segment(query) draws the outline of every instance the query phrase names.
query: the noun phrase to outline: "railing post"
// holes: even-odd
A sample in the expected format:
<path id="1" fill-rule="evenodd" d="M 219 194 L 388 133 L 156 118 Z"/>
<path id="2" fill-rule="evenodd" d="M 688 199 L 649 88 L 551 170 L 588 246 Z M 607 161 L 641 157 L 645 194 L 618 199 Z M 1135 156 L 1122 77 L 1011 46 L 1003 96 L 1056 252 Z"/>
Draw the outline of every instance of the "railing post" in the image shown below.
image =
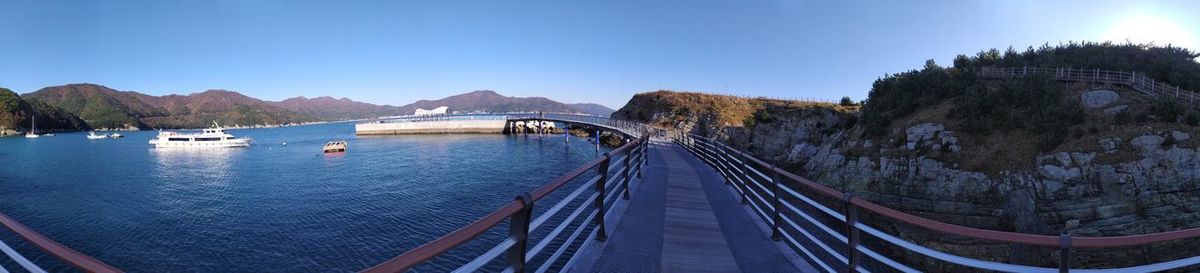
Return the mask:
<path id="1" fill-rule="evenodd" d="M 640 159 L 643 166 L 638 168 L 637 176 L 642 179 L 643 175 L 643 170 L 648 164 L 648 153 L 649 137 L 643 137 L 641 141 L 642 141 L 641 146 L 641 151 L 639 154 Z"/>
<path id="2" fill-rule="evenodd" d="M 740 181 L 742 181 L 744 191 L 748 191 L 752 190 L 751 187 L 750 174 L 746 161 L 746 154 L 741 151 L 733 150 L 739 154 L 734 155 L 741 161 L 741 166 L 734 165 L 734 168 L 738 170 L 741 174 L 742 173 Z M 749 201 L 747 197 L 749 194 L 743 193 L 743 204 L 748 204 Z M 735 173 L 732 175 L 737 176 L 737 174 Z"/>
<path id="3" fill-rule="evenodd" d="M 648 147 L 650 142 L 650 138 L 651 137 L 647 136 L 643 138 L 642 149 L 642 154 L 643 158 L 642 163 L 645 167 L 649 165 L 648 151 Z M 640 172 L 641 168 L 639 168 L 639 178 L 640 176 Z"/>
<path id="4" fill-rule="evenodd" d="M 1066 273 L 1070 271 L 1070 251 L 1072 240 L 1070 233 L 1068 231 L 1064 231 L 1060 236 L 1060 250 L 1059 273 Z"/>
<path id="5" fill-rule="evenodd" d="M 773 191 L 774 198 L 773 203 L 774 213 L 773 211 L 772 232 L 771 240 L 778 241 L 782 240 L 782 235 L 780 227 L 782 207 L 781 200 L 781 192 L 782 182 L 780 179 L 779 170 L 777 166 L 771 166 Z"/>
<path id="6" fill-rule="evenodd" d="M 622 184 L 623 190 L 622 197 L 625 201 L 630 199 L 630 190 L 629 186 L 630 176 L 630 170 L 634 167 L 631 165 L 632 159 L 635 155 L 636 147 L 629 150 L 626 154 L 622 171 L 623 180 Z"/>
<path id="7" fill-rule="evenodd" d="M 854 197 L 853 194 L 846 192 L 843 199 L 845 208 L 846 218 L 846 236 L 848 239 L 846 258 L 847 256 L 847 273 L 855 272 L 859 262 L 858 252 L 856 248 L 859 244 L 859 234 L 858 230 L 855 226 L 858 221 L 857 208 L 851 201 Z"/>
<path id="8" fill-rule="evenodd" d="M 520 273 L 525 272 L 525 265 L 529 228 L 532 217 L 533 205 L 533 201 L 529 193 L 525 193 L 516 197 L 515 199 L 522 202 L 524 206 L 522 210 L 510 217 L 509 235 L 516 238 L 516 244 L 507 250 L 508 263 L 515 273 Z"/>
<path id="9" fill-rule="evenodd" d="M 594 203 L 597 208 L 597 216 L 596 218 L 597 226 L 596 241 L 606 241 L 607 237 L 604 218 L 605 210 L 605 206 L 604 201 L 606 196 L 605 192 L 606 182 L 608 179 L 608 171 L 611 159 L 611 155 L 607 151 L 604 155 L 604 160 L 602 160 L 599 166 L 600 179 L 596 184 L 596 190 L 598 193 Z"/>
<path id="10" fill-rule="evenodd" d="M 732 162 L 734 157 L 728 153 L 729 147 L 722 145 L 716 149 L 719 149 L 724 158 L 722 159 L 726 164 L 726 168 L 729 176 L 728 180 L 737 188 L 740 184 L 741 192 L 741 199 L 740 203 L 744 205 L 750 204 L 747 196 L 747 192 L 749 189 L 744 179 L 738 179 L 741 183 L 733 182 L 733 179 L 738 178 L 737 173 L 734 171 L 739 168 Z"/>

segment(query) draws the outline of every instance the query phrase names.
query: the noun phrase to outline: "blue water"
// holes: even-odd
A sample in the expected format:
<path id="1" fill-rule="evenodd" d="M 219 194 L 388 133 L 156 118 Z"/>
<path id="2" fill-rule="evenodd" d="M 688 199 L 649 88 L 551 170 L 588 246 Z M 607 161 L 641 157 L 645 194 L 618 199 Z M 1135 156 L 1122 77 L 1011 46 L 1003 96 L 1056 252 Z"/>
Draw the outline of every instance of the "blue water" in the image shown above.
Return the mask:
<path id="1" fill-rule="evenodd" d="M 256 145 L 242 149 L 190 150 L 151 149 L 147 142 L 156 132 L 131 132 L 123 139 L 85 141 L 84 133 L 66 133 L 35 139 L 0 137 L 0 211 L 68 246 L 130 272 L 345 272 L 362 270 L 454 230 L 512 200 L 515 195 L 532 190 L 598 156 L 594 146 L 578 138 L 564 145 L 563 136 L 533 137 L 494 135 L 439 135 L 356 137 L 349 123 L 267 129 L 229 130 L 234 135 L 255 138 Z M 0 229 L 0 238 L 54 272 L 68 267 L 15 238 L 8 230 Z M 349 152 L 338 155 L 320 154 L 320 148 L 326 141 L 348 139 Z M 12 269 L 14 264 L 0 254 L 0 264 Z"/>

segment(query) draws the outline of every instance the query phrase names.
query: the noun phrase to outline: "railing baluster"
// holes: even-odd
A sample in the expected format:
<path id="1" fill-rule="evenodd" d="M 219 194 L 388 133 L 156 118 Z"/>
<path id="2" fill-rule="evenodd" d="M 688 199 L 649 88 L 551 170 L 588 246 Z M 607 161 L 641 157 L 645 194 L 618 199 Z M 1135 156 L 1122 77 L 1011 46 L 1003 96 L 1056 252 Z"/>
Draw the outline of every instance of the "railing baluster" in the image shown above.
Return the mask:
<path id="1" fill-rule="evenodd" d="M 530 222 L 532 219 L 533 201 L 528 192 L 514 198 L 523 203 L 524 208 L 517 213 L 510 217 L 510 222 L 509 235 L 517 239 L 517 243 L 507 251 L 508 263 L 515 273 L 521 273 L 525 272 L 527 247 Z"/>
<path id="2" fill-rule="evenodd" d="M 643 175 L 643 171 L 644 167 L 648 161 L 648 156 L 646 147 L 649 140 L 649 136 L 644 136 L 640 141 L 641 141 L 639 149 L 640 150 L 639 155 L 639 159 L 641 164 L 643 164 L 643 167 L 638 167 L 637 172 L 637 177 L 642 179 Z"/>
<path id="3" fill-rule="evenodd" d="M 633 167 L 631 164 L 632 160 L 635 155 L 634 151 L 637 149 L 630 149 L 626 154 L 624 161 L 624 166 L 622 166 L 622 183 L 623 191 L 622 196 L 624 200 L 630 200 L 630 190 L 629 186 L 630 176 L 630 171 Z"/>
<path id="4" fill-rule="evenodd" d="M 729 164 L 738 172 L 730 172 L 733 176 L 737 177 L 739 172 L 741 175 L 739 181 L 741 182 L 743 190 L 742 199 L 742 204 L 748 204 L 749 202 L 748 197 L 749 191 L 753 190 L 749 184 L 754 182 L 749 181 L 748 173 L 747 175 L 748 170 L 743 169 L 745 165 L 744 157 L 741 157 L 742 163 L 740 166 L 734 163 L 732 159 L 738 158 L 742 155 L 740 151 L 733 150 L 734 152 L 738 152 L 738 154 L 730 155 L 730 160 Z M 730 150 L 733 148 L 723 145 L 722 145 L 726 150 Z"/>
<path id="5" fill-rule="evenodd" d="M 782 194 L 781 189 L 780 171 L 777 166 L 770 166 L 772 174 L 771 178 L 773 187 L 773 210 L 772 240 L 776 241 L 780 241 L 782 237 L 780 226 L 782 206 L 781 203 Z"/>
<path id="6" fill-rule="evenodd" d="M 860 239 L 858 229 L 854 225 L 858 222 L 857 207 L 850 201 L 855 197 L 850 193 L 844 193 L 844 197 L 843 200 L 845 208 L 845 214 L 847 218 L 846 225 L 846 236 L 848 240 L 846 252 L 847 264 L 847 269 L 845 272 L 849 273 L 856 272 L 859 261 L 859 252 L 856 250 Z"/>
<path id="7" fill-rule="evenodd" d="M 1060 250 L 1059 273 L 1065 273 L 1069 272 L 1070 268 L 1070 259 L 1071 237 L 1070 232 L 1064 231 L 1060 236 Z"/>
<path id="8" fill-rule="evenodd" d="M 595 205 L 597 209 L 597 216 L 596 218 L 597 226 L 596 241 L 606 241 L 607 237 L 605 226 L 605 221 L 604 217 L 605 211 L 605 207 L 604 200 L 606 195 L 605 192 L 606 182 L 608 179 L 608 171 L 611 159 L 611 155 L 607 151 L 604 155 L 604 160 L 599 165 L 599 172 L 601 179 L 596 184 L 596 189 L 599 194 L 597 196 L 595 200 Z"/>

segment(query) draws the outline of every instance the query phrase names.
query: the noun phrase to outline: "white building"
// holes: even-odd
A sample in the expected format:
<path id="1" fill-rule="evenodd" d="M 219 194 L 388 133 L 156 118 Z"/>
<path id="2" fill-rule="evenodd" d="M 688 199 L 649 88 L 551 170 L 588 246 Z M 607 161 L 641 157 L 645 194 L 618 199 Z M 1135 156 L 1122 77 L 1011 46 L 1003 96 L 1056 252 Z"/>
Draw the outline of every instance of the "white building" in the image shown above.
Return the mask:
<path id="1" fill-rule="evenodd" d="M 422 109 L 420 108 L 416 109 L 414 115 L 418 116 L 433 115 L 442 115 L 447 114 L 448 110 L 448 106 L 441 106 L 430 110 Z"/>

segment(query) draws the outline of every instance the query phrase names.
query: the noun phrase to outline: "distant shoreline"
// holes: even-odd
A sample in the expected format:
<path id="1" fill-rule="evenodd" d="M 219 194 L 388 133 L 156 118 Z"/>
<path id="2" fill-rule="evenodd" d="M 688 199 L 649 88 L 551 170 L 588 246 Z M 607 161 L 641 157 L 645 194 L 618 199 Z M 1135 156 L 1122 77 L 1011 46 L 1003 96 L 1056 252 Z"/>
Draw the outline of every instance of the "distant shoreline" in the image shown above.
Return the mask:
<path id="1" fill-rule="evenodd" d="M 337 123 L 355 122 L 359 120 L 342 120 L 338 121 L 326 121 L 312 122 L 296 123 L 276 125 L 233 126 L 224 126 L 221 128 L 234 130 L 247 129 L 260 129 L 273 128 L 290 127 L 312 125 L 317 125 Z M 84 130 L 66 130 L 58 129 L 46 130 L 40 131 L 43 133 L 62 133 L 85 132 L 95 131 L 98 132 L 128 132 L 145 131 L 168 130 L 200 130 L 212 127 L 207 127 L 205 128 L 171 128 L 149 129 L 106 129 Z M 0 138 L 10 137 L 23 135 L 25 132 L 13 130 L 4 130 L 0 132 Z"/>

